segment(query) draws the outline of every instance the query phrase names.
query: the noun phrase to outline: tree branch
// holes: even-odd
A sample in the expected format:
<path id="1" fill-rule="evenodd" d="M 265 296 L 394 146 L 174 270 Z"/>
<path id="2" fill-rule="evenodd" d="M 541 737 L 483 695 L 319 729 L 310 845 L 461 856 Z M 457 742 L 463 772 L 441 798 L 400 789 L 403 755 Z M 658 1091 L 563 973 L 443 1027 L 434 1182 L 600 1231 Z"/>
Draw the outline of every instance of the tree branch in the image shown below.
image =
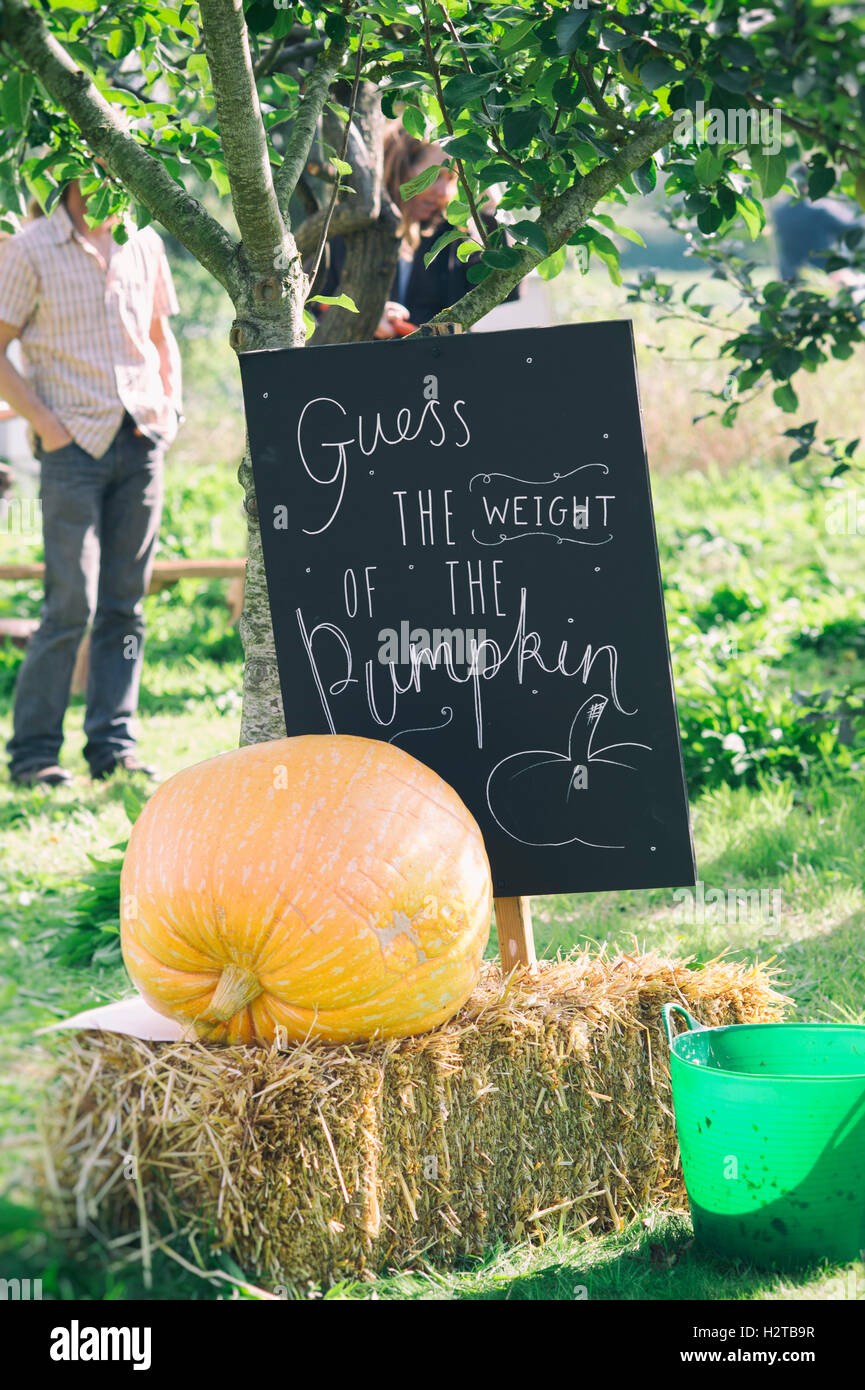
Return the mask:
<path id="1" fill-rule="evenodd" d="M 852 145 L 823 130 L 818 124 L 805 121 L 750 93 L 745 96 L 750 105 L 761 111 L 777 114 L 783 126 L 805 135 L 823 144 L 830 151 L 840 151 L 851 156 L 855 161 L 861 161 L 865 152 L 865 147 Z M 845 129 L 844 134 L 852 133 Z"/>
<path id="2" fill-rule="evenodd" d="M 536 221 L 546 235 L 550 255 L 564 245 L 589 217 L 594 206 L 651 156 L 669 142 L 675 130 L 676 118 L 670 117 L 660 122 L 648 118 L 643 128 L 612 157 L 598 165 L 572 187 L 549 203 Z M 470 327 L 505 299 L 510 292 L 545 256 L 533 248 L 521 247 L 519 263 L 506 270 L 495 270 L 453 305 L 432 317 L 430 323 L 456 321 L 466 328 Z"/>
<path id="3" fill-rule="evenodd" d="M 350 137 L 360 81 L 363 51 L 363 36 L 364 20 L 362 16 L 359 30 L 355 72 L 346 122 L 340 161 L 345 162 Z M 342 173 L 338 169 L 316 252 L 312 269 L 309 275 L 310 287 L 314 282 L 317 275 L 324 246 L 327 239 L 328 230 L 338 198 Z"/>
<path id="4" fill-rule="evenodd" d="M 326 45 L 326 39 L 308 39 L 301 42 L 286 45 L 284 40 L 278 40 L 274 42 L 272 56 L 269 49 L 267 55 L 268 61 L 264 72 L 268 72 L 273 70 L 282 71 L 285 65 L 294 64 L 307 57 L 315 56 L 323 51 Z M 262 75 L 257 66 L 256 77 Z"/>
<path id="5" fill-rule="evenodd" d="M 262 275 L 272 275 L 277 261 L 295 249 L 286 247 L 287 233 L 275 192 L 266 137 L 253 72 L 247 32 L 241 0 L 199 0 L 206 55 L 213 84 L 217 117 L 225 166 L 231 190 L 232 202 L 242 240 L 244 257 L 250 268 Z"/>
<path id="6" fill-rule="evenodd" d="M 346 235 L 361 229 L 374 219 L 366 205 L 358 205 L 356 198 L 336 207 L 329 223 L 327 223 L 327 211 L 323 209 L 306 218 L 297 228 L 293 235 L 300 253 L 304 257 L 315 251 L 323 228 L 327 225 L 327 239 Z"/>
<path id="7" fill-rule="evenodd" d="M 438 103 L 447 129 L 450 136 L 454 135 L 453 124 L 447 112 L 443 94 L 440 70 L 433 55 L 431 29 L 426 0 L 420 0 L 421 9 L 423 18 L 424 42 L 431 73 L 435 82 Z M 489 239 L 485 225 L 480 215 L 461 160 L 456 158 L 455 163 L 477 233 L 485 247 L 489 247 Z"/>
<path id="8" fill-rule="evenodd" d="M 304 92 L 276 177 L 276 191 L 280 207 L 286 215 L 290 200 L 299 179 L 304 171 L 320 115 L 330 94 L 330 88 L 337 76 L 348 48 L 348 38 L 339 43 L 332 42 L 319 56 L 305 83 Z"/>
<path id="9" fill-rule="evenodd" d="M 5 0 L 1 32 L 40 81 L 53 101 L 71 116 L 91 150 L 100 157 L 123 185 L 233 296 L 238 284 L 237 244 L 225 229 L 171 177 L 160 160 L 148 153 L 127 129 L 117 107 L 110 104 L 46 28 L 41 14 L 24 0 Z"/>
<path id="10" fill-rule="evenodd" d="M 585 65 L 577 64 L 576 69 L 586 88 L 587 96 L 597 116 L 605 126 L 611 129 L 619 129 L 634 130 L 639 128 L 639 121 L 635 121 L 616 113 L 615 109 L 608 106 L 605 100 L 603 91 L 597 87 L 591 68 Z"/>
<path id="11" fill-rule="evenodd" d="M 395 234 L 400 215 L 383 187 L 382 164 L 382 140 L 380 96 L 374 84 L 362 81 L 356 101 L 355 118 L 349 130 L 349 141 L 346 153 L 353 170 L 345 182 L 352 191 L 351 196 L 336 206 L 327 229 L 327 238 L 351 235 L 382 219 Z M 294 234 L 298 248 L 305 258 L 316 249 L 327 219 L 326 209 L 316 211 L 299 225 Z M 335 126 L 338 119 L 334 114 L 332 118 Z"/>

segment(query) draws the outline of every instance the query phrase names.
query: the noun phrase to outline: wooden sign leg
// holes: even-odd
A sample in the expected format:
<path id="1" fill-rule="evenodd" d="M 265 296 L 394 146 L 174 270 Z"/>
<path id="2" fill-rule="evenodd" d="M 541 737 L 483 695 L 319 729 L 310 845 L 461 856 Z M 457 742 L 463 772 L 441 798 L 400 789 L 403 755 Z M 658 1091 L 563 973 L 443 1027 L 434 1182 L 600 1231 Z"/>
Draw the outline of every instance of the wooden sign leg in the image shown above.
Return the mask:
<path id="1" fill-rule="evenodd" d="M 537 967 L 531 916 L 531 900 L 527 897 L 496 897 L 494 901 L 496 925 L 502 972 L 506 976 L 517 964 L 533 970 Z"/>

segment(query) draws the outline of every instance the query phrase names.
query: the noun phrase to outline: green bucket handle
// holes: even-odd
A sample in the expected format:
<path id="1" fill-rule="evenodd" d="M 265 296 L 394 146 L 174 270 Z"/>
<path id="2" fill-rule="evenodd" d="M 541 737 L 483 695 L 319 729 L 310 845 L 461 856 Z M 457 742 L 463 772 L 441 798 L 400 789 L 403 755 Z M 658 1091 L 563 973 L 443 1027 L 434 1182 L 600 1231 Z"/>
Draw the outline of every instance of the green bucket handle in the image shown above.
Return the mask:
<path id="1" fill-rule="evenodd" d="M 672 1028 L 671 1013 L 676 1012 L 683 1016 L 687 1023 L 689 1031 L 706 1031 L 705 1025 L 698 1022 L 687 1010 L 683 1005 L 674 1002 L 665 1004 L 662 1009 L 662 1013 L 665 1030 L 671 1049 L 675 1035 Z"/>

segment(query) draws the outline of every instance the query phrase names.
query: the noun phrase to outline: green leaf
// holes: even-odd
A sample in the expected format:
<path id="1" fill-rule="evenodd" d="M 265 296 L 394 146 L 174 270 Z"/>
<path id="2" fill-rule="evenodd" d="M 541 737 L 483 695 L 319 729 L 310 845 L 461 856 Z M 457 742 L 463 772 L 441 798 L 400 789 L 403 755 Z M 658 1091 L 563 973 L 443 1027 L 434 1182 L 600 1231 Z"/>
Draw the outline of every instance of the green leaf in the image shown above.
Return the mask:
<path id="1" fill-rule="evenodd" d="M 14 67 L 5 78 L 0 96 L 0 113 L 6 122 L 17 131 L 23 131 L 28 123 L 30 105 L 34 89 L 34 79 L 30 73 Z"/>
<path id="2" fill-rule="evenodd" d="M 710 146 L 704 146 L 694 162 L 694 173 L 699 183 L 705 186 L 713 185 L 723 172 L 724 164 L 724 157 L 720 155 Z"/>
<path id="3" fill-rule="evenodd" d="M 47 193 L 37 187 L 37 194 L 40 198 L 46 215 L 50 215 L 54 210 L 61 198 L 63 190 L 63 186 L 59 184 L 49 187 Z"/>
<path id="4" fill-rule="evenodd" d="M 460 262 L 465 263 L 471 256 L 482 253 L 483 247 L 475 241 L 470 239 L 463 242 L 457 249 L 457 257 Z"/>
<path id="5" fill-rule="evenodd" d="M 130 824 L 134 824 L 143 809 L 148 797 L 142 794 L 127 782 L 123 784 L 122 795 L 123 807 Z"/>
<path id="6" fill-rule="evenodd" d="M 352 166 L 345 161 L 335 156 L 331 161 L 337 172 L 339 174 L 344 177 L 350 175 L 352 172 Z"/>
<path id="7" fill-rule="evenodd" d="M 646 244 L 643 238 L 638 232 L 631 228 L 625 226 L 614 221 L 613 218 L 605 214 L 594 214 L 594 220 L 599 222 L 606 226 L 616 233 L 634 244 L 645 248 Z"/>
<path id="8" fill-rule="evenodd" d="M 784 383 L 776 388 L 773 392 L 773 401 L 786 413 L 791 413 L 795 412 L 799 404 L 797 395 L 789 383 Z"/>
<path id="9" fill-rule="evenodd" d="M 556 277 L 564 269 L 566 262 L 566 247 L 561 247 L 544 260 L 540 262 L 536 268 L 538 273 L 544 281 L 548 281 Z"/>
<path id="10" fill-rule="evenodd" d="M 288 74 L 278 72 L 269 74 L 269 79 L 281 90 L 293 94 L 297 93 L 299 89 L 299 84 L 296 78 Z"/>
<path id="11" fill-rule="evenodd" d="M 352 312 L 359 312 L 357 307 L 353 299 L 344 293 L 334 296 L 325 296 L 321 295 L 315 296 L 308 300 L 307 303 L 315 303 L 342 307 Z"/>
<path id="12" fill-rule="evenodd" d="M 591 16 L 588 6 L 584 9 L 579 9 L 573 6 L 558 19 L 556 26 L 556 40 L 560 54 L 569 54 L 575 51 L 578 46 L 580 33 L 587 24 Z"/>
<path id="13" fill-rule="evenodd" d="M 443 93 L 446 106 L 450 109 L 460 110 L 470 102 L 486 95 L 492 89 L 496 75 L 465 72 L 454 75 L 444 86 Z"/>
<path id="14" fill-rule="evenodd" d="M 476 263 L 469 266 L 466 271 L 466 277 L 469 282 L 475 284 L 481 283 L 491 272 L 491 267 L 482 263 Z"/>
<path id="15" fill-rule="evenodd" d="M 504 270 L 516 267 L 520 262 L 521 257 L 518 249 L 514 247 L 499 247 L 484 250 L 482 254 L 482 262 L 491 268 Z"/>
<path id="16" fill-rule="evenodd" d="M 836 180 L 835 172 L 833 168 L 825 163 L 825 157 L 818 156 L 813 162 L 809 169 L 808 184 L 808 196 L 813 202 L 827 195 L 834 185 Z"/>
<path id="17" fill-rule="evenodd" d="M 230 184 L 223 163 L 219 160 L 210 159 L 209 163 L 210 173 L 210 177 L 221 197 L 226 197 L 230 196 Z"/>
<path id="18" fill-rule="evenodd" d="M 546 235 L 542 228 L 537 222 L 527 219 L 523 219 L 509 226 L 508 230 L 516 239 L 525 243 L 545 257 L 549 256 L 549 246 Z"/>
<path id="19" fill-rule="evenodd" d="M 422 112 L 416 107 L 407 105 L 402 114 L 402 124 L 406 131 L 415 139 L 424 139 L 426 132 L 426 125 Z"/>
<path id="20" fill-rule="evenodd" d="M 794 374 L 802 364 L 802 353 L 791 347 L 782 347 L 773 357 L 771 361 L 771 369 L 773 377 L 777 380 L 785 380 Z"/>
<path id="21" fill-rule="evenodd" d="M 756 58 L 755 51 L 749 43 L 739 37 L 731 36 L 722 39 L 720 45 L 720 52 L 727 61 L 734 65 L 740 67 L 754 63 Z"/>
<path id="22" fill-rule="evenodd" d="M 650 193 L 655 187 L 657 179 L 657 171 L 654 160 L 650 157 L 646 162 L 633 171 L 632 178 L 639 192 L 644 195 Z"/>
<path id="23" fill-rule="evenodd" d="M 507 183 L 522 184 L 529 181 L 529 173 L 522 174 L 511 165 L 500 161 L 495 161 L 476 171 L 482 187 L 486 187 L 494 183 Z"/>
<path id="24" fill-rule="evenodd" d="M 424 254 L 424 264 L 427 268 L 441 251 L 449 244 L 464 237 L 465 233 L 463 229 L 456 227 L 450 227 L 438 237 L 429 251 Z"/>
<path id="25" fill-rule="evenodd" d="M 538 20 L 534 18 L 529 18 L 523 22 L 509 27 L 505 34 L 496 42 L 496 47 L 499 52 L 506 53 L 518 50 L 537 24 Z"/>
<path id="26" fill-rule="evenodd" d="M 405 201 L 430 188 L 437 180 L 441 171 L 441 166 L 435 164 L 430 166 L 414 178 L 400 185 L 400 196 Z"/>
<path id="27" fill-rule="evenodd" d="M 529 106 L 510 110 L 505 113 L 502 123 L 502 138 L 506 148 L 512 151 L 523 149 L 527 146 L 537 131 L 545 110 L 540 103 L 532 102 Z"/>
<path id="28" fill-rule="evenodd" d="M 724 220 L 723 212 L 716 203 L 711 202 L 697 215 L 697 224 L 700 231 L 707 235 L 714 233 L 721 225 Z"/>
<path id="29" fill-rule="evenodd" d="M 132 26 L 126 27 L 119 26 L 113 29 L 106 40 L 106 47 L 111 56 L 118 60 L 127 56 L 136 46 L 136 31 Z"/>
<path id="30" fill-rule="evenodd" d="M 761 207 L 752 199 L 741 194 L 736 200 L 738 209 L 742 217 L 751 239 L 755 240 L 761 233 L 765 224 L 765 216 Z"/>
<path id="31" fill-rule="evenodd" d="M 605 235 L 593 227 L 589 228 L 591 245 L 592 249 L 605 264 L 612 282 L 616 285 L 622 284 L 618 249 L 612 241 Z"/>
<path id="32" fill-rule="evenodd" d="M 762 146 L 755 145 L 749 148 L 751 168 L 758 177 L 763 197 L 770 198 L 779 192 L 785 181 L 787 168 L 787 156 L 783 151 L 769 155 Z"/>
<path id="33" fill-rule="evenodd" d="M 616 51 L 629 46 L 632 42 L 632 36 L 621 32 L 620 30 L 605 26 L 601 31 L 601 38 L 603 47 L 607 50 L 612 51 Z"/>
<path id="34" fill-rule="evenodd" d="M 326 16 L 324 24 L 325 31 L 328 37 L 338 43 L 342 42 L 345 38 L 347 31 L 347 25 L 346 20 L 343 14 L 336 12 L 331 12 Z"/>
<path id="35" fill-rule="evenodd" d="M 475 131 L 457 136 L 443 138 L 441 143 L 448 155 L 461 159 L 476 160 L 488 158 L 490 153 L 484 136 Z"/>
<path id="36" fill-rule="evenodd" d="M 732 68 L 718 68 L 712 70 L 712 76 L 716 84 L 724 91 L 733 93 L 738 95 L 747 92 L 751 84 L 753 75 L 748 72 Z"/>
<path id="37" fill-rule="evenodd" d="M 193 53 L 189 58 L 186 67 L 187 73 L 190 77 L 209 80 L 209 69 L 206 58 L 203 54 L 197 53 Z"/>
<path id="38" fill-rule="evenodd" d="M 86 206 L 86 218 L 91 221 L 93 225 L 98 225 L 105 221 L 111 210 L 115 195 L 115 191 L 110 183 L 102 182 L 96 192 L 88 198 Z"/>
<path id="39" fill-rule="evenodd" d="M 639 77 L 642 84 L 648 91 L 655 91 L 670 84 L 674 80 L 680 75 L 674 65 L 666 59 L 658 58 L 651 58 L 639 68 Z"/>

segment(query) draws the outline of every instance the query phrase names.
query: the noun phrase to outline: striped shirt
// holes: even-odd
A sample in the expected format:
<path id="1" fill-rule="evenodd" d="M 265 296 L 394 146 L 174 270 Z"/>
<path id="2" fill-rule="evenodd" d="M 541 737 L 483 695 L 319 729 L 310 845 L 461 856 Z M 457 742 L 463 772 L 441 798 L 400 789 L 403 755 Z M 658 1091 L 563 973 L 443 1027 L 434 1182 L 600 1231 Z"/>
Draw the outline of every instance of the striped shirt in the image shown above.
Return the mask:
<path id="1" fill-rule="evenodd" d="M 107 451 L 127 411 L 146 436 L 168 445 L 177 433 L 177 418 L 161 384 L 159 353 L 150 336 L 153 317 L 176 314 L 179 309 L 163 244 L 153 229 L 132 230 L 125 245 L 112 241 L 108 263 L 94 246 L 80 235 L 62 204 L 49 217 L 36 219 L 0 245 L 0 319 L 20 330 L 26 376 L 42 401 L 55 413 L 77 444 L 97 459 Z"/>

